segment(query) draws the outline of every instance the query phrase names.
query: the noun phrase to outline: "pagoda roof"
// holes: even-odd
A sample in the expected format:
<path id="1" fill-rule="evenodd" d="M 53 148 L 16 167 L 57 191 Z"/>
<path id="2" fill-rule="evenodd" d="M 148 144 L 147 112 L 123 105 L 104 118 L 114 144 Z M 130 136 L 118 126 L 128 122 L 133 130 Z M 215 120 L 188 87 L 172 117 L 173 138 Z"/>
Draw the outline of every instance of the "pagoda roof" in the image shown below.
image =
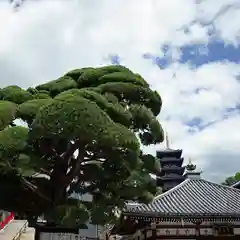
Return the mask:
<path id="1" fill-rule="evenodd" d="M 152 203 L 148 204 L 142 204 L 136 207 L 127 206 L 127 208 L 124 214 L 134 216 L 159 217 L 182 217 L 186 216 L 193 217 L 201 216 L 218 217 L 240 217 L 240 190 L 235 188 L 230 187 L 214 183 L 206 180 L 200 179 L 187 179 L 175 187 L 164 193 L 159 195 L 154 199 Z"/>
<path id="2" fill-rule="evenodd" d="M 170 167 L 162 167 L 161 170 L 157 175 L 158 176 L 162 176 L 166 173 L 174 173 L 178 174 L 183 175 L 183 174 L 185 170 L 185 169 L 184 167 L 172 166 Z"/>
<path id="3" fill-rule="evenodd" d="M 174 149 L 166 148 L 168 149 L 158 150 L 157 149 L 156 154 L 158 158 L 169 157 L 173 157 L 180 158 L 182 154 L 182 149 Z"/>
<path id="4" fill-rule="evenodd" d="M 159 159 L 161 163 L 178 163 L 182 164 L 182 163 L 184 159 L 185 158 L 179 158 L 171 157 L 165 158 L 167 157 L 164 157 Z"/>
<path id="5" fill-rule="evenodd" d="M 172 181 L 177 180 L 175 181 L 179 180 L 183 180 L 186 178 L 182 175 L 173 175 L 175 176 L 169 175 L 165 175 L 167 176 L 160 176 L 156 178 L 164 181 L 169 181 L 167 180 L 171 181 L 174 180 Z"/>
<path id="6" fill-rule="evenodd" d="M 181 152 L 182 154 L 182 149 L 178 149 L 164 148 L 166 149 L 157 150 L 157 152 L 162 153 L 177 153 Z"/>

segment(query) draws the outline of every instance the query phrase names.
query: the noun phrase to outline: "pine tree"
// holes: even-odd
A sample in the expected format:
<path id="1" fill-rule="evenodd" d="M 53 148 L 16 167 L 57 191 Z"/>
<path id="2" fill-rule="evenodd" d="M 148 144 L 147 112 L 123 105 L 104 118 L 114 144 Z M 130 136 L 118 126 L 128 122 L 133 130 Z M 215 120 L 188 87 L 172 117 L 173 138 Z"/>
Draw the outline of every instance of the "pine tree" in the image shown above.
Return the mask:
<path id="1" fill-rule="evenodd" d="M 56 80 L 25 90 L 17 86 L 10 86 L 0 89 L 0 191 L 3 195 L 0 199 L 0 209 L 15 212 L 22 215 L 38 216 L 44 213 L 46 218 L 58 224 L 66 225 L 81 224 L 90 219 L 94 223 L 102 224 L 116 220 L 116 212 L 123 209 L 126 201 L 130 200 L 142 202 L 150 202 L 158 190 L 155 183 L 150 174 L 159 170 L 158 162 L 153 155 L 144 155 L 141 150 L 141 146 L 159 143 L 163 141 L 163 131 L 156 117 L 160 111 L 162 103 L 159 95 L 156 91 L 152 91 L 147 83 L 139 74 L 135 74 L 125 67 L 112 65 L 98 68 L 85 68 L 73 70 Z M 87 194 L 93 195 L 93 202 L 88 202 L 70 198 L 72 193 Z M 22 120 L 26 125 L 16 124 L 17 120 Z"/>

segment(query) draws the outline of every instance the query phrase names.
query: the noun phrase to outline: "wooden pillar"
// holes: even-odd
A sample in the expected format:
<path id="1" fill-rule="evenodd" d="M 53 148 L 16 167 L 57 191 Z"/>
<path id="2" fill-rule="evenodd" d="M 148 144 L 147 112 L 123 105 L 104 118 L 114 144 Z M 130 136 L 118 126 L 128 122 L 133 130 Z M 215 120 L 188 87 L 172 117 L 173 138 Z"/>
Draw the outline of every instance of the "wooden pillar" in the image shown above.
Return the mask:
<path id="1" fill-rule="evenodd" d="M 153 239 L 157 239 L 157 231 L 155 227 L 152 231 L 152 233 Z"/>
<path id="2" fill-rule="evenodd" d="M 152 233 L 153 239 L 156 239 L 157 237 L 157 225 L 155 221 L 152 225 L 151 223 Z"/>
<path id="3" fill-rule="evenodd" d="M 147 239 L 146 228 L 144 231 L 144 240 L 146 240 Z"/>
<path id="4" fill-rule="evenodd" d="M 200 237 L 201 233 L 200 235 L 200 225 L 202 224 L 202 220 L 197 220 L 192 222 L 195 224 L 196 236 L 199 237 Z"/>
<path id="5" fill-rule="evenodd" d="M 196 223 L 196 235 L 198 238 L 201 234 L 200 233 L 200 224 L 202 223 Z"/>

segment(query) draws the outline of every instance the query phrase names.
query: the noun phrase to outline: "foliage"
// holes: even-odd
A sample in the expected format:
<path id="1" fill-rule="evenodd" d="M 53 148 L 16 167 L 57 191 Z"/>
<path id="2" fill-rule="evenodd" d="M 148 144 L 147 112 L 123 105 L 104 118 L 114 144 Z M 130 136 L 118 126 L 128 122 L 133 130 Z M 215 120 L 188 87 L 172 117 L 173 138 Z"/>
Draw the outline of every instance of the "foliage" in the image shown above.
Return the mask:
<path id="1" fill-rule="evenodd" d="M 229 186 L 230 186 L 239 181 L 240 181 L 240 172 L 237 172 L 236 174 L 225 179 L 225 180 L 222 184 Z"/>
<path id="2" fill-rule="evenodd" d="M 146 81 L 139 75 L 122 66 L 106 66 L 99 68 L 85 68 L 72 70 L 60 78 L 26 90 L 16 86 L 10 86 L 0 90 L 0 191 L 4 193 L 4 198 L 0 198 L 0 208 L 31 216 L 38 216 L 42 214 L 48 219 L 58 224 L 71 225 L 75 224 L 80 225 L 89 219 L 93 222 L 102 224 L 116 220 L 116 213 L 124 208 L 126 201 L 130 200 L 149 203 L 159 189 L 149 173 L 156 173 L 160 167 L 156 158 L 151 155 L 144 155 L 141 150 L 141 145 L 148 145 L 163 142 L 163 131 L 156 117 L 160 113 L 162 102 L 158 93 L 150 89 Z M 71 193 L 82 195 L 89 194 L 94 198 L 92 202 L 71 199 Z M 20 119 L 25 122 L 27 126 L 16 126 L 16 119 Z"/>

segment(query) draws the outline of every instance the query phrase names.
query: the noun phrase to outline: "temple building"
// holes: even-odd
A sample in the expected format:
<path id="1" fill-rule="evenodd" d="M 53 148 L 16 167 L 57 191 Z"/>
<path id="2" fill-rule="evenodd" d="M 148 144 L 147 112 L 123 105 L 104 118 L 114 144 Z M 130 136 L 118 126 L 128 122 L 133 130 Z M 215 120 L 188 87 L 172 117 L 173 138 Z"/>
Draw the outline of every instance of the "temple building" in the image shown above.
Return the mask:
<path id="1" fill-rule="evenodd" d="M 220 237 L 226 237 L 223 239 L 240 239 L 240 190 L 208 181 L 201 178 L 201 172 L 195 172 L 192 170 L 187 170 L 186 179 L 181 183 L 170 190 L 163 193 L 158 196 L 149 204 L 140 204 L 133 208 L 129 205 L 122 214 L 120 223 L 111 230 L 111 235 L 114 235 L 114 240 L 116 235 L 122 236 L 122 239 L 197 239 L 214 239 Z M 192 166 L 190 165 L 186 168 L 190 169 Z"/>
<path id="2" fill-rule="evenodd" d="M 183 168 L 182 150 L 173 150 L 169 148 L 168 138 L 167 140 L 167 148 L 163 151 L 157 151 L 157 156 L 162 164 L 162 173 L 157 178 L 157 184 L 163 188 L 163 192 L 154 198 L 150 204 L 128 204 L 122 213 L 118 224 L 112 227 L 108 226 L 108 230 L 102 235 L 102 239 L 142 240 L 147 239 L 151 240 L 162 239 L 240 239 L 240 190 L 236 188 L 214 183 L 201 178 L 201 171 L 196 171 L 196 166 L 191 161 Z"/>

